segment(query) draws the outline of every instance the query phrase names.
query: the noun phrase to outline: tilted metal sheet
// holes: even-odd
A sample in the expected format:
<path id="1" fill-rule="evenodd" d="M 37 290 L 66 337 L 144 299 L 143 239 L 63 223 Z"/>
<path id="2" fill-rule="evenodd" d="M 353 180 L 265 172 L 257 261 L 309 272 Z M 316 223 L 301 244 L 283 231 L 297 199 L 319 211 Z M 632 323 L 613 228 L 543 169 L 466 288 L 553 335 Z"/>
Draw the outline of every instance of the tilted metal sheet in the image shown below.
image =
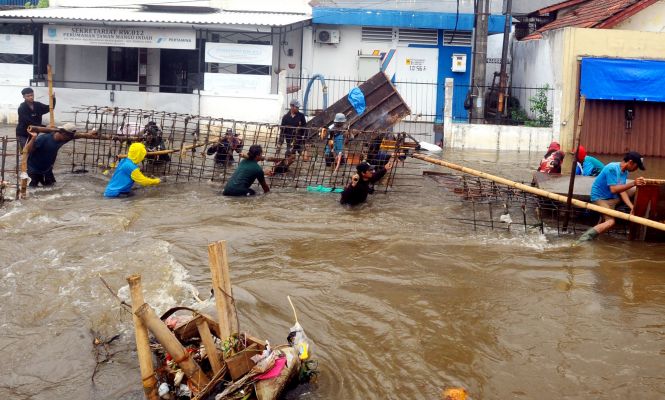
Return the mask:
<path id="1" fill-rule="evenodd" d="M 343 113 L 347 117 L 348 128 L 361 131 L 372 130 L 386 130 L 411 113 L 410 109 L 394 86 L 383 72 L 379 72 L 363 83 L 358 86 L 365 96 L 366 110 L 362 115 L 358 115 L 353 107 L 345 96 L 334 103 L 320 114 L 310 120 L 307 126 L 311 128 L 326 127 L 333 123 L 335 113 Z"/>
<path id="2" fill-rule="evenodd" d="M 637 102 L 593 100 L 587 100 L 583 124 L 581 142 L 589 154 L 622 154 L 630 150 L 638 151 L 645 156 L 665 157 L 665 103 Z M 625 109 L 628 104 L 633 105 L 635 110 L 632 128 L 626 128 Z"/>

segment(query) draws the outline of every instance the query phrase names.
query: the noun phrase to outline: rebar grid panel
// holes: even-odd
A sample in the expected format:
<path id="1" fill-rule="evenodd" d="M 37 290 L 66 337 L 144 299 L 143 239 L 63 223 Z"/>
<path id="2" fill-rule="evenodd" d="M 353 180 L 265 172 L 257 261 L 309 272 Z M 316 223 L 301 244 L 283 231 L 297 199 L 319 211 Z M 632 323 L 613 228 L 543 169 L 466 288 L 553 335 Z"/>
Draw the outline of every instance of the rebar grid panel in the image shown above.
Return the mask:
<path id="1" fill-rule="evenodd" d="M 405 134 L 380 131 L 365 132 L 352 130 L 345 132 L 344 161 L 338 166 L 326 159 L 327 135 L 325 130 L 302 128 L 298 136 L 311 139 L 292 142 L 281 140 L 283 127 L 273 124 L 232 120 L 176 113 L 159 112 L 152 110 L 90 106 L 81 106 L 72 111 L 73 121 L 79 130 L 97 130 L 99 139 L 80 139 L 61 149 L 58 163 L 68 163 L 73 173 L 88 172 L 110 174 L 120 158 L 126 154 L 129 147 L 133 142 L 149 143 L 148 124 L 153 123 L 159 128 L 163 145 L 159 150 L 159 155 L 146 157 L 141 167 L 145 174 L 164 177 L 174 182 L 211 181 L 225 183 L 234 171 L 241 153 L 246 153 L 250 146 L 256 144 L 261 145 L 265 160 L 260 162 L 268 176 L 277 164 L 285 162 L 287 150 L 295 144 L 299 146 L 286 173 L 276 173 L 266 178 L 272 188 L 304 188 L 308 186 L 343 187 L 356 170 L 355 165 L 364 160 L 380 165 L 386 162 L 375 159 L 381 143 L 380 156 L 403 155 L 388 175 L 377 187 L 377 192 L 417 186 L 422 177 L 418 163 L 404 156 L 415 149 L 416 143 Z M 223 140 L 228 129 L 232 130 L 233 138 L 242 144 L 232 155 L 233 160 L 221 163 L 215 161 L 214 155 L 207 154 L 210 147 Z M 168 161 L 159 158 L 168 155 Z"/>
<path id="2" fill-rule="evenodd" d="M 18 140 L 14 137 L 10 137 L 4 136 L 0 138 L 0 207 L 4 202 L 16 199 L 19 193 L 20 178 L 19 173 L 20 169 L 18 145 Z"/>
<path id="3" fill-rule="evenodd" d="M 480 228 L 486 228 L 492 230 L 522 230 L 537 229 L 543 234 L 546 228 L 554 230 L 559 234 L 563 233 L 561 229 L 565 207 L 554 201 L 528 193 L 510 186 L 502 185 L 479 177 L 449 173 L 425 173 L 443 189 L 446 201 L 460 204 L 459 211 L 456 216 L 446 217 L 451 220 L 470 225 L 476 230 Z M 597 222 L 595 215 L 591 211 L 573 208 L 568 231 L 573 232 L 586 229 Z"/>

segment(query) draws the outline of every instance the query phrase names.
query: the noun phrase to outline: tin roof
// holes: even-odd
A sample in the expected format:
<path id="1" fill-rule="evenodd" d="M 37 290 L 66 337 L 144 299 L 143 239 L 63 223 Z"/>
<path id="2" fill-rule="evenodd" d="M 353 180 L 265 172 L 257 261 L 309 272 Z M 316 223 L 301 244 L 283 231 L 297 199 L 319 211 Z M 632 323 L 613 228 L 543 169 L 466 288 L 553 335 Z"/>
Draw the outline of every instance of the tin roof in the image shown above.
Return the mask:
<path id="1" fill-rule="evenodd" d="M 0 21 L 9 22 L 13 20 L 29 20 L 35 22 L 61 22 L 65 21 L 80 22 L 106 22 L 129 23 L 153 23 L 199 25 L 242 25 L 265 26 L 284 26 L 312 19 L 310 15 L 297 13 L 252 12 L 236 11 L 220 11 L 208 13 L 156 12 L 150 12 L 144 11 L 140 8 L 120 7 L 111 8 L 97 7 L 77 8 L 53 7 L 51 8 L 13 10 L 0 12 Z"/>
<path id="2" fill-rule="evenodd" d="M 539 15 L 544 15 L 553 12 L 557 12 L 557 18 L 553 21 L 543 26 L 535 32 L 534 32 L 521 40 L 537 39 L 542 37 L 542 33 L 546 31 L 567 27 L 594 28 L 611 28 L 640 11 L 659 1 L 657 0 L 569 0 L 562 3 L 544 8 L 535 13 Z"/>

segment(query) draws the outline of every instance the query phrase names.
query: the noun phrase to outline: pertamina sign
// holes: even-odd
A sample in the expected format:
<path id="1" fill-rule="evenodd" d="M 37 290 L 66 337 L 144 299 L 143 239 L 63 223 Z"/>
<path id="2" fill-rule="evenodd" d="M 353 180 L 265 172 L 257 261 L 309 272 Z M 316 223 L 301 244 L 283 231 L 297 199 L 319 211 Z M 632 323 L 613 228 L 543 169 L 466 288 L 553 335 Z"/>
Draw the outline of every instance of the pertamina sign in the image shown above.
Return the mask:
<path id="1" fill-rule="evenodd" d="M 96 46 L 152 48 L 179 49 L 196 49 L 196 35 L 194 30 L 171 30 L 139 27 L 121 27 L 111 26 L 101 27 L 79 26 L 45 25 L 43 29 L 43 42 L 50 44 Z"/>

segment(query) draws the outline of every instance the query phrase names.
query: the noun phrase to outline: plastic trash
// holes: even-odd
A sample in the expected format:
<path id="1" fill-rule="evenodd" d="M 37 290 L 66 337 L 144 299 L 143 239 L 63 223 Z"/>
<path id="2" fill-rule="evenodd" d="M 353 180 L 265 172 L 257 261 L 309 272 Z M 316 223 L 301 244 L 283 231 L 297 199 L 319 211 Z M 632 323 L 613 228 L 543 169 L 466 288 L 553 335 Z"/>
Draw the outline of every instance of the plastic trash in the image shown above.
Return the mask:
<path id="1" fill-rule="evenodd" d="M 169 385 L 165 382 L 164 382 L 159 385 L 158 390 L 158 396 L 163 399 L 169 399 L 171 398 Z"/>
<path id="2" fill-rule="evenodd" d="M 297 349 L 299 356 L 300 360 L 307 360 L 309 357 L 309 341 L 301 325 L 297 322 L 291 327 L 288 339 L 288 341 L 291 346 Z"/>
<path id="3" fill-rule="evenodd" d="M 180 384 L 178 390 L 178 394 L 179 398 L 185 397 L 186 398 L 191 398 L 192 394 L 191 390 L 188 386 L 184 384 Z"/>

